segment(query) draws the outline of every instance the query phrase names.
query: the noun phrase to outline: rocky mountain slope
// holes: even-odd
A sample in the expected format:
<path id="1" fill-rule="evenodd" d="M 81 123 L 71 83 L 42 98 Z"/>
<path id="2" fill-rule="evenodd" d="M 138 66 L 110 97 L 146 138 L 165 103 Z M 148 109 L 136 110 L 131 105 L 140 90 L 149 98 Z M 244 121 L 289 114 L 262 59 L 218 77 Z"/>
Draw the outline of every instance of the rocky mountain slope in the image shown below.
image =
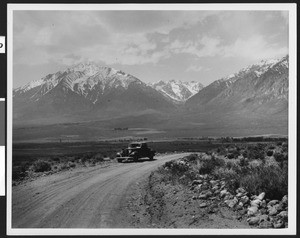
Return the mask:
<path id="1" fill-rule="evenodd" d="M 288 96 L 288 56 L 286 56 L 278 60 L 267 60 L 250 66 L 241 70 L 237 73 L 216 81 L 206 87 L 186 101 L 186 107 L 192 110 L 199 111 L 203 110 L 240 111 L 246 111 L 270 113 L 276 113 L 287 110 Z"/>
<path id="2" fill-rule="evenodd" d="M 157 83 L 148 84 L 158 91 L 167 98 L 176 103 L 183 103 L 189 98 L 197 93 L 204 87 L 201 83 L 193 81 L 189 82 L 185 82 L 178 80 L 162 81 L 156 82 Z"/>
<path id="3" fill-rule="evenodd" d="M 78 119 L 82 118 L 91 119 L 97 117 L 101 117 L 115 115 L 125 115 L 150 109 L 160 111 L 167 111 L 173 108 L 173 104 L 158 92 L 135 77 L 129 74 L 107 67 L 99 66 L 93 63 L 81 63 L 65 70 L 47 76 L 39 80 L 33 81 L 22 87 L 15 89 L 13 93 L 14 107 L 14 118 L 20 120 L 28 120 L 42 118 L 55 118 L 58 120 L 63 117 L 73 115 Z"/>

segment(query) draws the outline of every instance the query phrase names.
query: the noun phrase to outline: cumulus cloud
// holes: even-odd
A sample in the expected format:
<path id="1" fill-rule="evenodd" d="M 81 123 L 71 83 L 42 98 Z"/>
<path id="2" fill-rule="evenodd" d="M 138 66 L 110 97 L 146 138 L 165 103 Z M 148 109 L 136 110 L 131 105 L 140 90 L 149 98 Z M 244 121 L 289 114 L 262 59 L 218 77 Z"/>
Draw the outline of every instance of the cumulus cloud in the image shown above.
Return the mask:
<path id="1" fill-rule="evenodd" d="M 199 65 L 193 65 L 189 66 L 186 70 L 188 73 L 190 71 L 199 72 L 203 70 L 203 67 Z"/>
<path id="2" fill-rule="evenodd" d="M 168 47 L 170 51 L 171 52 L 175 54 L 185 53 L 188 54 L 194 55 L 200 58 L 203 57 L 210 57 L 215 56 L 220 53 L 219 51 L 219 47 L 220 41 L 218 38 L 214 38 L 206 36 L 205 36 L 200 39 L 195 41 L 193 41 L 189 40 L 184 42 L 182 41 L 176 40 L 170 43 Z"/>
<path id="3" fill-rule="evenodd" d="M 220 39 L 211 37 L 205 36 L 198 41 L 190 41 L 182 42 L 177 40 L 171 43 L 169 47 L 170 52 L 174 54 L 186 53 L 199 57 L 197 58 L 209 57 L 213 57 L 215 56 L 228 58 L 229 57 L 243 58 L 247 58 L 251 60 L 257 60 L 269 58 L 275 58 L 288 53 L 288 46 L 279 46 L 278 44 L 274 44 L 267 41 L 266 37 L 259 35 L 255 35 L 245 39 L 241 38 L 237 38 L 236 41 L 231 44 L 226 45 L 222 45 Z M 188 69 L 193 70 L 194 66 Z"/>
<path id="4" fill-rule="evenodd" d="M 221 48 L 220 50 L 225 57 L 238 57 L 247 58 L 253 60 L 258 60 L 266 58 L 273 58 L 288 53 L 288 49 L 286 46 L 280 47 L 279 48 L 277 44 L 272 44 L 268 43 L 264 37 L 260 35 L 255 35 L 250 38 L 246 39 L 244 39 L 238 38 L 235 42 L 234 44 Z"/>
<path id="5" fill-rule="evenodd" d="M 37 46 L 39 47 L 40 54 L 45 56 L 41 62 L 39 58 L 33 58 L 38 54 L 26 55 L 29 63 L 32 64 L 44 63 L 48 61 L 69 62 L 69 59 L 62 60 L 58 57 L 63 57 L 71 52 L 75 54 L 81 54 L 82 57 L 90 57 L 94 59 L 102 60 L 109 64 L 116 62 L 127 64 L 132 64 L 155 63 L 160 60 L 168 57 L 171 52 L 164 47 L 156 50 L 158 39 L 150 40 L 150 34 L 154 33 L 163 35 L 160 42 L 166 44 L 170 41 L 168 35 L 173 29 L 184 28 L 188 28 L 194 24 L 201 22 L 206 17 L 214 13 L 210 11 L 101 11 L 27 11 L 20 11 L 15 14 L 14 34 L 15 64 L 20 63 L 26 63 L 21 59 L 25 57 L 19 55 L 22 51 L 17 52 L 17 49 L 25 47 L 31 49 Z M 44 46 L 44 49 L 38 46 Z M 94 54 L 90 53 L 94 50 Z"/>
<path id="6" fill-rule="evenodd" d="M 281 11 L 249 11 L 245 12 L 237 11 L 101 11 L 19 11 L 14 13 L 14 34 L 13 41 L 14 65 L 29 66 L 33 68 L 42 65 L 48 65 L 52 69 L 54 65 L 68 66 L 86 60 L 96 61 L 106 65 L 131 66 L 139 67 L 151 64 L 155 70 L 162 72 L 162 65 L 170 71 L 193 72 L 205 73 L 207 68 L 213 68 L 222 62 L 229 60 L 248 62 L 265 58 L 273 58 L 288 53 L 288 12 Z M 202 64 L 205 59 L 206 65 Z"/>
<path id="7" fill-rule="evenodd" d="M 53 36 L 52 32 L 50 32 L 52 31 L 48 29 L 50 28 L 44 28 L 42 29 L 38 31 L 37 30 L 36 36 L 34 40 L 34 43 L 37 45 L 51 45 L 53 42 L 52 38 Z"/>
<path id="8" fill-rule="evenodd" d="M 102 22 L 110 29 L 117 32 L 126 33 L 142 33 L 156 32 L 164 34 L 168 34 L 172 30 L 176 28 L 182 28 L 188 27 L 196 23 L 200 22 L 208 16 L 216 13 L 212 11 L 145 11 L 147 10 L 133 11 L 128 10 L 126 11 L 99 11 L 98 13 L 94 13 L 98 20 Z"/>

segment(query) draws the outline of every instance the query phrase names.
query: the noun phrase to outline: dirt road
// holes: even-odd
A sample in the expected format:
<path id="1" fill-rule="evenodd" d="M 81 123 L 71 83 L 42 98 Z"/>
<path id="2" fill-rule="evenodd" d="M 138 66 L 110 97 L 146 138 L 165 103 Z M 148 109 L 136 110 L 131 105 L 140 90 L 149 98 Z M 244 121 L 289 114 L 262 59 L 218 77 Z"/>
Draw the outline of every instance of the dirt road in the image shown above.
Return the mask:
<path id="1" fill-rule="evenodd" d="M 122 200 L 131 184 L 146 176 L 153 170 L 167 161 L 185 156 L 186 154 L 172 154 L 168 155 L 155 156 L 156 161 L 147 161 L 136 163 L 115 164 L 106 168 L 99 168 L 95 167 L 75 170 L 40 178 L 34 181 L 14 187 L 12 193 L 12 228 L 105 228 L 118 227 L 116 221 Z"/>

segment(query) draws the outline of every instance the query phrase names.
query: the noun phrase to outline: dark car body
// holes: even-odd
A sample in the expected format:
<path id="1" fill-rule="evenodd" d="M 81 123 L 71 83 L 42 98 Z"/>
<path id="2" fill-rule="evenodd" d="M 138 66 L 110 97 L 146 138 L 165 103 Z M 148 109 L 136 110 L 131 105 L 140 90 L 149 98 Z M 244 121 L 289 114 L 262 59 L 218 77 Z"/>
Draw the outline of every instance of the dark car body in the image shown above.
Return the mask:
<path id="1" fill-rule="evenodd" d="M 138 159 L 148 157 L 152 161 L 155 155 L 155 151 L 149 148 L 147 144 L 148 143 L 142 142 L 132 142 L 134 143 L 130 143 L 128 147 L 120 152 L 116 154 L 118 155 L 116 157 L 118 161 L 119 162 L 123 162 L 132 160 L 133 161 L 137 161 Z"/>

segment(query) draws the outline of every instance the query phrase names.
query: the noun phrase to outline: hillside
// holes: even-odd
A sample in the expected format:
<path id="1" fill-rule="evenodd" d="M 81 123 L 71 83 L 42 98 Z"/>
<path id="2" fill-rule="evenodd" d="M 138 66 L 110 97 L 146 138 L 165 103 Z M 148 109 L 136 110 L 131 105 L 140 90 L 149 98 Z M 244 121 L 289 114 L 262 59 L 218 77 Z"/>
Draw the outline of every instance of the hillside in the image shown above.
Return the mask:
<path id="1" fill-rule="evenodd" d="M 22 87 L 15 89 L 13 93 L 14 107 L 14 118 L 16 122 L 21 123 L 31 122 L 32 123 L 40 122 L 48 124 L 59 122 L 74 122 L 82 120 L 91 120 L 97 118 L 108 118 L 112 116 L 130 115 L 151 109 L 155 111 L 168 111 L 174 107 L 167 99 L 154 89 L 132 75 L 107 67 L 99 66 L 93 63 L 82 63 L 69 68 L 64 71 L 50 74 L 39 80 L 33 81 Z"/>
<path id="2" fill-rule="evenodd" d="M 237 73 L 228 77 L 218 80 L 207 86 L 194 96 L 187 100 L 186 104 L 186 108 L 197 111 L 206 110 L 207 111 L 215 110 L 222 111 L 222 110 L 238 112 L 255 112 L 262 112 L 270 114 L 281 113 L 287 113 L 288 91 L 288 55 L 279 60 L 274 60 L 262 61 L 259 63 L 248 67 L 241 70 Z"/>

